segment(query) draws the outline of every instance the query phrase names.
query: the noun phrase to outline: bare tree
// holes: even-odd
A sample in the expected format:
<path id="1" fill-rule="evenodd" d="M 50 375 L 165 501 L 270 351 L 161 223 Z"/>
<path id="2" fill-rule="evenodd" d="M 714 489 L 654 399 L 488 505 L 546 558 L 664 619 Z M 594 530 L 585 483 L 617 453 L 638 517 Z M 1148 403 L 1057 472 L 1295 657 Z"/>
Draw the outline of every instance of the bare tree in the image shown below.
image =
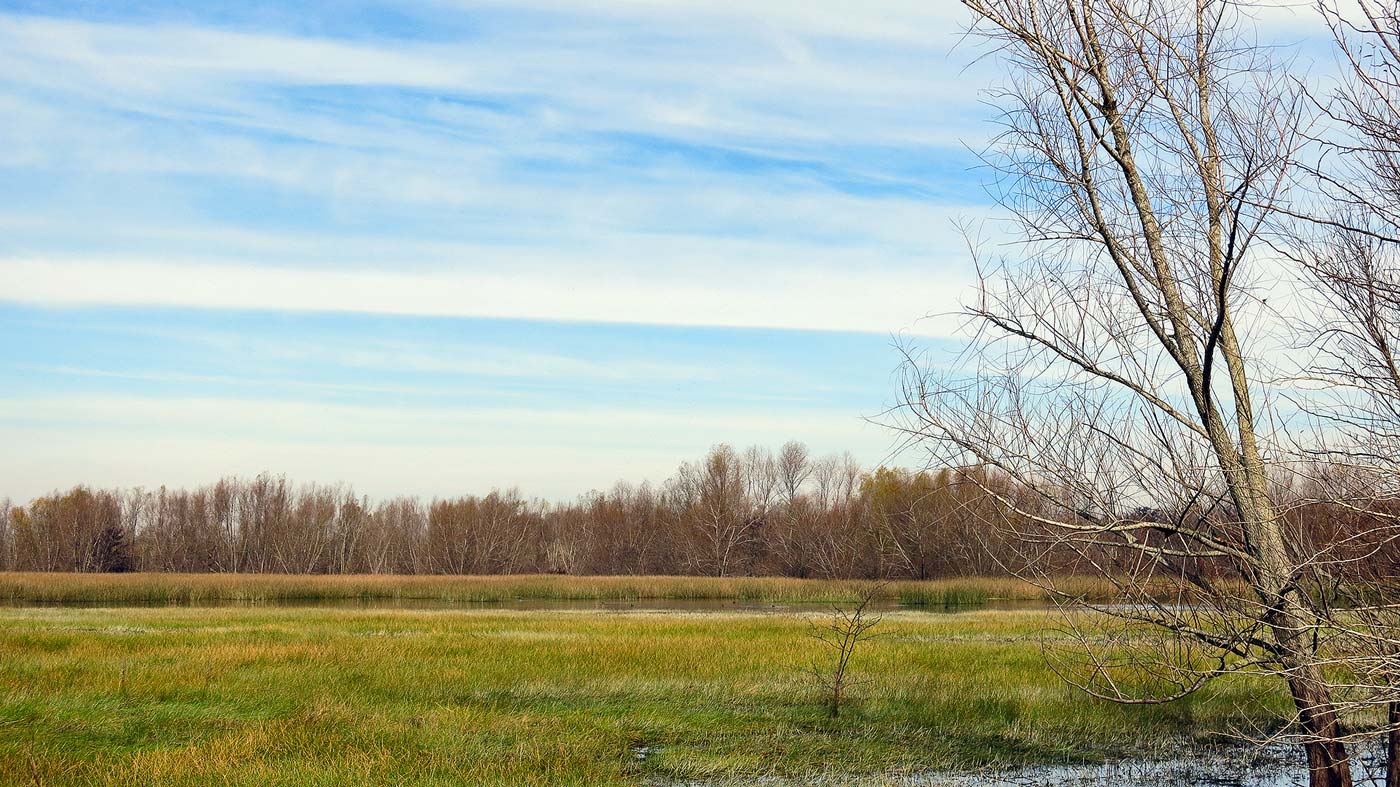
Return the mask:
<path id="1" fill-rule="evenodd" d="M 15 563 L 14 536 L 13 519 L 12 515 L 14 508 L 10 498 L 0 499 L 0 571 L 13 570 Z"/>
<path id="2" fill-rule="evenodd" d="M 238 571 L 242 557 L 238 545 L 239 515 L 237 504 L 238 500 L 232 479 L 224 478 L 208 487 L 206 497 L 213 537 L 216 546 L 209 571 Z"/>
<path id="3" fill-rule="evenodd" d="M 880 558 L 868 559 L 865 538 L 870 528 L 865 520 L 866 508 L 859 494 L 860 468 L 849 454 L 827 456 L 814 464 L 812 500 L 814 517 L 808 537 L 812 558 L 816 562 L 818 575 L 826 577 L 851 576 L 879 576 Z"/>
<path id="4" fill-rule="evenodd" d="M 809 451 L 806 445 L 797 441 L 789 441 L 782 446 L 776 459 L 778 477 L 785 503 L 791 505 L 796 501 L 812 471 Z"/>
<path id="5" fill-rule="evenodd" d="M 690 556 L 701 571 L 718 576 L 727 576 L 735 572 L 745 552 L 755 538 L 760 520 L 754 516 L 747 493 L 743 461 L 730 445 L 722 444 L 714 447 L 700 463 L 682 465 L 672 488 L 682 508 L 681 515 L 689 524 L 689 529 L 698 547 Z"/>
<path id="6" fill-rule="evenodd" d="M 478 515 L 480 520 L 477 528 L 482 570 L 491 573 L 517 573 L 534 564 L 537 556 L 531 552 L 540 543 L 541 518 L 538 512 L 540 504 L 532 504 L 525 500 L 517 488 L 504 491 L 494 490 L 479 501 Z"/>
<path id="7" fill-rule="evenodd" d="M 406 497 L 400 497 L 378 505 L 373 516 L 375 529 L 384 533 L 381 537 L 386 543 L 386 554 L 382 562 L 385 570 L 398 573 L 426 573 L 433 570 L 427 551 L 428 513 L 418 500 Z"/>
<path id="8" fill-rule="evenodd" d="M 336 509 L 329 527 L 328 563 L 325 569 L 330 573 L 362 573 L 370 570 L 366 556 L 370 522 L 368 499 L 357 499 L 352 489 L 344 489 L 339 491 L 334 504 Z"/>
<path id="9" fill-rule="evenodd" d="M 1018 261 L 979 265 L 979 296 L 966 312 L 976 334 L 964 363 L 950 372 L 924 373 L 913 353 L 905 388 L 904 428 L 940 465 L 992 468 L 1027 493 L 1015 496 L 982 482 L 983 492 L 999 500 L 1035 559 L 1050 545 L 1075 553 L 1077 566 L 1117 584 L 1127 604 L 1101 608 L 1135 636 L 1105 648 L 1081 639 L 1088 657 L 1078 682 L 1091 692 L 1122 702 L 1164 702 L 1194 691 L 1216 676 L 1246 669 L 1276 675 L 1290 691 L 1313 786 L 1350 786 L 1351 770 L 1336 705 L 1324 670 L 1323 601 L 1305 579 L 1328 555 L 1289 526 L 1281 482 L 1290 472 L 1269 379 L 1268 311 L 1254 292 L 1281 265 L 1259 240 L 1281 217 L 1276 205 L 1294 176 L 1305 103 L 1259 47 L 1250 44 L 1238 6 L 1225 0 L 1065 0 L 962 0 L 978 19 L 974 31 L 1011 70 L 1013 86 L 995 93 L 1005 126 L 988 155 L 1026 255 Z M 1166 579 L 1179 595 L 1165 603 L 1152 587 Z"/>

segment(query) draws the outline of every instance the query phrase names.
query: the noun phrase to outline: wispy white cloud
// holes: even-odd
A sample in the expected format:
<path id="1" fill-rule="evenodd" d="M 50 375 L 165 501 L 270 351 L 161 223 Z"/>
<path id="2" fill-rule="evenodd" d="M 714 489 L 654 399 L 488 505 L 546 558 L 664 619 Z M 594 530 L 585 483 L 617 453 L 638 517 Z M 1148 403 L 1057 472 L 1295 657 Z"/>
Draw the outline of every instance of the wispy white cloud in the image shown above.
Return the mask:
<path id="1" fill-rule="evenodd" d="M 636 359 L 602 361 L 554 353 L 482 345 L 439 347 L 426 342 L 386 341 L 356 336 L 342 340 L 254 335 L 207 334 L 170 336 L 164 338 L 197 345 L 223 355 L 271 361 L 281 364 L 314 363 L 386 373 L 390 380 L 403 373 L 426 372 L 456 377 L 561 380 L 573 383 L 596 382 L 670 383 L 675 382 L 712 382 L 758 371 L 731 364 L 725 367 L 675 361 Z M 178 383 L 211 383 L 249 387 L 283 387 L 319 390 L 425 395 L 464 394 L 461 382 L 446 386 L 332 382 L 262 375 L 200 374 L 41 364 L 20 367 L 48 374 Z"/>
<path id="2" fill-rule="evenodd" d="M 950 141 L 942 127 L 955 118 L 949 111 L 976 98 L 977 83 L 957 77 L 969 57 L 950 55 L 957 29 L 950 16 L 933 12 L 908 23 L 886 21 L 863 29 L 902 33 L 905 58 L 875 49 L 813 48 L 799 42 L 815 19 L 796 12 L 768 17 L 768 25 L 693 25 L 695 19 L 714 19 L 714 9 L 701 5 L 670 8 L 664 28 L 608 27 L 621 7 L 589 15 L 586 9 L 563 14 L 583 28 L 557 26 L 546 31 L 503 30 L 488 38 L 448 43 L 350 42 L 281 34 L 239 32 L 194 26 L 95 23 L 75 20 L 0 15 L 0 64 L 22 84 L 72 91 L 103 103 L 128 103 L 132 108 L 177 119 L 223 112 L 227 121 L 279 126 L 269 107 L 247 92 L 251 86 L 389 86 L 512 100 L 529 98 L 540 111 L 529 116 L 537 125 L 624 129 L 632 131 L 700 129 L 753 139 L 833 139 L 858 131 L 861 143 Z M 838 21 L 826 26 L 826 34 L 838 41 L 863 32 L 859 21 L 881 21 L 882 13 L 846 13 L 845 21 L 857 23 L 844 31 Z M 812 111 L 824 108 L 835 111 L 813 123 Z M 316 133 L 316 127 L 295 127 L 298 134 Z M 944 124 L 918 122 L 943 117 Z"/>
<path id="3" fill-rule="evenodd" d="M 0 259 L 0 299 L 56 305 L 108 304 L 481 317 L 568 321 L 845 331 L 937 335 L 949 331 L 948 321 L 928 316 L 954 311 L 961 281 L 911 281 L 908 272 L 875 270 L 799 271 L 754 269 L 737 282 L 712 279 L 713 271 L 696 269 L 688 279 L 652 279 L 645 276 L 584 270 L 471 273 L 447 271 L 404 272 L 247 266 L 183 262 L 152 263 L 111 260 L 49 260 Z"/>
<path id="4" fill-rule="evenodd" d="M 859 5 L 841 0 L 767 0 L 759 4 L 740 0 L 614 0 L 607 2 L 573 2 L 569 0 L 513 0 L 494 3 L 518 10 L 526 8 L 557 13 L 574 14 L 583 13 L 616 19 L 643 20 L 689 29 L 703 25 L 718 34 L 749 34 L 754 30 L 798 36 L 817 36 L 933 48 L 945 46 L 944 39 L 956 36 L 970 17 L 960 3 L 917 0 L 883 0 L 876 4 Z M 440 6 L 465 10 L 491 4 L 464 0 L 436 0 Z"/>

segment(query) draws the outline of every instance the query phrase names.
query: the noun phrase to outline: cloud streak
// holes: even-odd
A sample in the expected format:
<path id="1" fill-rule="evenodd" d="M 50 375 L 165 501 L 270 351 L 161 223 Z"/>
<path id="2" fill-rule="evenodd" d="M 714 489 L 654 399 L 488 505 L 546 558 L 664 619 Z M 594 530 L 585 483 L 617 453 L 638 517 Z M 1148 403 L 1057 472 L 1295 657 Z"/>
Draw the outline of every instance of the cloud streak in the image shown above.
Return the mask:
<path id="1" fill-rule="evenodd" d="M 797 277 L 785 272 L 752 271 L 742 283 L 710 281 L 703 269 L 684 282 L 597 275 L 587 270 L 552 273 L 389 272 L 374 270 L 324 270 L 189 263 L 0 260 L 0 278 L 6 299 L 51 305 L 187 306 L 236 310 L 306 311 L 476 317 L 562 321 L 791 329 L 937 335 L 949 331 L 948 320 L 929 316 L 931 306 L 951 311 L 955 304 L 946 299 L 947 283 L 922 285 L 880 271 L 814 272 Z"/>

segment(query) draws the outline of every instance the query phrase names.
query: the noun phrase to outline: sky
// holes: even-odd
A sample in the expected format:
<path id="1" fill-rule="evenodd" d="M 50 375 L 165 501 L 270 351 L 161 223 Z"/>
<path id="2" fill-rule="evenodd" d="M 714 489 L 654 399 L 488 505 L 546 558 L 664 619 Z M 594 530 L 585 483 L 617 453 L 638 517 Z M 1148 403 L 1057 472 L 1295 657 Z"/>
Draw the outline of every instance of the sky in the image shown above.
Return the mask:
<path id="1" fill-rule="evenodd" d="M 0 447 L 0 495 L 22 500 L 66 486 L 185 486 L 270 470 L 306 482 L 346 482 L 368 495 L 450 495 L 518 485 L 526 494 L 561 500 L 620 479 L 658 481 L 717 442 L 771 445 L 798 438 L 818 453 L 849 451 L 862 464 L 899 463 L 894 433 L 869 421 L 896 400 L 900 344 L 955 349 L 957 322 L 945 316 L 967 295 L 972 271 L 964 233 L 996 225 L 975 154 L 996 131 L 980 90 L 1002 77 L 961 40 L 966 20 L 953 1 L 732 0 L 212 2 L 0 1 Z"/>

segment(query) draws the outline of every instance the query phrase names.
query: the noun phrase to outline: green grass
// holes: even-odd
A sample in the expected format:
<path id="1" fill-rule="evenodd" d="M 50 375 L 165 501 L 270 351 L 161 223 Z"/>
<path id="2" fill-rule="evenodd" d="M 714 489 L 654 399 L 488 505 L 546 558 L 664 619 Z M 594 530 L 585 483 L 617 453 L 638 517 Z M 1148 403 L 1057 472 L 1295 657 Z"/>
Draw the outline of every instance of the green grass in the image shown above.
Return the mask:
<path id="1" fill-rule="evenodd" d="M 499 602 L 519 600 L 732 600 L 786 603 L 850 602 L 860 596 L 871 584 L 860 580 L 811 580 L 780 578 L 749 578 L 515 575 L 501 576 L 475 576 L 184 574 L 139 573 L 128 574 L 0 573 L 0 601 L 53 603 L 170 604 L 359 600 L 422 600 L 448 602 Z M 881 587 L 881 596 L 912 605 L 951 606 L 986 604 L 989 600 L 1032 601 L 1046 599 L 1045 591 L 1027 582 L 1009 578 L 970 577 L 922 582 L 893 582 Z M 1116 591 L 1109 583 L 1089 577 L 1069 577 L 1057 583 L 1066 591 L 1097 599 L 1112 599 Z"/>
<path id="2" fill-rule="evenodd" d="M 889 613 L 856 657 L 852 669 L 867 679 L 840 720 L 828 719 L 801 671 L 819 653 L 804 615 L 770 614 L 470 610 L 366 610 L 260 607 L 86 608 L 12 608 L 0 610 L 0 785 L 617 785 L 696 779 L 740 782 L 758 776 L 798 777 L 817 772 L 875 774 L 1086 758 L 1158 750 L 1172 740 L 1226 728 L 1246 707 L 1278 704 L 1282 698 L 1250 678 L 1225 681 L 1179 705 L 1128 708 L 1093 701 L 1066 688 L 1044 665 L 1037 641 L 1047 613 L 1032 611 L 974 611 L 952 615 L 913 611 Z M 660 747 L 643 762 L 634 753 L 643 747 Z"/>

